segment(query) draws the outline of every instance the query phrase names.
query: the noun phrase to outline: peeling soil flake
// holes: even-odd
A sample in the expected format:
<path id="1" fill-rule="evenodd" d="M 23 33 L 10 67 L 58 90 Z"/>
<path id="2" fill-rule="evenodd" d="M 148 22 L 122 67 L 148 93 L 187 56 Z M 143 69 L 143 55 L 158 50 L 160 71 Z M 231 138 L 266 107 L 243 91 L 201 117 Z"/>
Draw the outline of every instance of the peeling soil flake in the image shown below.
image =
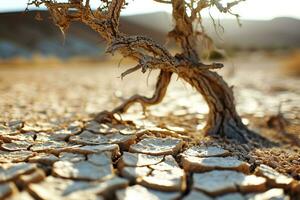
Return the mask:
<path id="1" fill-rule="evenodd" d="M 139 142 L 137 144 L 131 145 L 129 150 L 130 152 L 143 153 L 153 155 L 175 155 L 181 150 L 183 143 L 184 142 L 180 139 L 172 138 L 147 138 L 143 139 Z"/>
<path id="2" fill-rule="evenodd" d="M 193 146 L 183 152 L 182 154 L 187 156 L 204 157 L 209 157 L 226 156 L 230 155 L 229 151 L 219 147 L 213 146 L 207 146 L 209 147 L 203 146 Z"/>
<path id="3" fill-rule="evenodd" d="M 162 161 L 164 157 L 162 156 L 157 156 L 140 153 L 136 153 L 124 152 L 122 157 L 121 158 L 118 163 L 119 166 L 132 166 L 139 167 L 151 165 L 154 165 Z"/>
<path id="4" fill-rule="evenodd" d="M 256 173 L 256 175 L 265 177 L 267 180 L 268 184 L 272 186 L 273 187 L 277 187 L 287 189 L 291 188 L 293 184 L 296 184 L 296 182 L 294 179 L 284 175 L 280 173 L 268 166 L 263 164 L 256 168 L 255 175 Z"/>
<path id="5" fill-rule="evenodd" d="M 216 169 L 222 169 L 233 170 L 242 172 L 246 173 L 249 173 L 249 169 L 250 165 L 247 163 L 243 161 L 241 161 L 233 157 L 212 157 L 202 158 L 190 156 L 183 156 L 181 160 L 182 162 L 183 167 L 186 171 L 195 172 L 201 172 L 210 171 Z"/>
<path id="6" fill-rule="evenodd" d="M 78 180 L 90 180 L 92 181 L 99 180 L 111 177 L 114 175 L 113 171 L 113 167 L 110 165 L 105 165 L 100 167 L 95 165 L 88 162 L 84 162 L 82 161 L 74 163 L 67 161 L 59 161 L 53 164 L 53 174 L 60 177 L 64 178 L 68 178 Z"/>
<path id="7" fill-rule="evenodd" d="M 138 196 L 138 199 L 149 200 L 168 200 L 177 199 L 180 195 L 180 193 L 176 192 L 164 192 L 148 189 L 142 186 L 138 185 L 134 185 L 125 189 L 117 191 L 116 194 L 118 200 L 128 200 L 137 199 Z"/>
<path id="8" fill-rule="evenodd" d="M 216 170 L 208 172 L 194 174 L 193 177 L 194 184 L 193 187 L 194 189 L 202 191 L 211 195 L 218 195 L 231 192 L 243 191 L 244 192 L 258 192 L 266 190 L 266 179 L 262 177 L 258 177 L 253 175 L 246 175 L 242 173 L 234 171 L 225 170 L 219 171 L 221 170 Z"/>

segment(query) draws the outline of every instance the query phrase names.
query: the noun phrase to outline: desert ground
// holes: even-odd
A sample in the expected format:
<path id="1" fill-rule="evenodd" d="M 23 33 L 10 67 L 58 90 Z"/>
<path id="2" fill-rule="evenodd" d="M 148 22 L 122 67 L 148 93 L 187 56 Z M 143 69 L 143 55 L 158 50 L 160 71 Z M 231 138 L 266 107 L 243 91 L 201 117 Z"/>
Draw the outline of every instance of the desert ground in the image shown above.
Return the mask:
<path id="1" fill-rule="evenodd" d="M 0 199 L 123 199 L 256 199 L 300 199 L 300 79 L 286 74 L 284 67 L 286 56 L 275 53 L 251 53 L 247 52 L 226 60 L 224 69 L 220 70 L 226 81 L 233 86 L 238 111 L 245 125 L 266 139 L 259 139 L 250 144 L 240 144 L 232 140 L 215 137 L 204 137 L 203 133 L 208 108 L 200 95 L 183 81 L 174 77 L 166 97 L 162 103 L 148 108 L 144 114 L 139 104 L 132 107 L 127 113 L 117 117 L 128 123 L 122 124 L 99 124 L 92 119 L 98 112 L 112 109 L 125 99 L 136 93 L 150 96 L 153 91 L 157 72 L 131 74 L 120 80 L 120 74 L 132 64 L 123 60 L 106 61 L 102 63 L 67 62 L 47 63 L 16 67 L 9 64 L 2 64 L 0 70 Z"/>

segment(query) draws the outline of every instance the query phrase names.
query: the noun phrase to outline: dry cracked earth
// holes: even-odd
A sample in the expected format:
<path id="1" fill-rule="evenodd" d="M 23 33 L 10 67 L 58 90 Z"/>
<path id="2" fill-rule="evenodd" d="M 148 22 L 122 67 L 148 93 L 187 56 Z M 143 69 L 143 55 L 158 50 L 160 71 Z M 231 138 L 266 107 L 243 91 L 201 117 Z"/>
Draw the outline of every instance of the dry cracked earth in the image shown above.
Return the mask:
<path id="1" fill-rule="evenodd" d="M 150 96 L 154 83 L 151 77 L 146 85 L 147 76 L 138 74 L 130 75 L 123 81 L 117 78 L 122 70 L 115 67 L 80 66 L 76 64 L 69 64 L 65 68 L 55 67 L 49 68 L 45 67 L 1 68 L 0 77 L 0 199 L 28 200 L 37 199 L 47 200 L 104 199 L 130 200 L 135 199 L 151 200 L 155 199 L 168 200 L 175 199 L 194 200 L 265 200 L 274 199 L 279 200 L 300 199 L 300 185 L 299 181 L 300 169 L 299 127 L 300 109 L 299 79 L 281 78 L 275 71 L 279 60 L 263 57 L 249 57 L 245 63 L 245 58 L 235 61 L 240 68 L 233 73 L 232 69 L 222 72 L 228 81 L 235 86 L 238 111 L 243 117 L 243 122 L 259 134 L 267 138 L 268 144 L 258 141 L 248 145 L 221 138 L 204 138 L 201 133 L 208 110 L 200 96 L 188 86 L 175 78 L 169 89 L 167 97 L 161 104 L 150 108 L 144 115 L 137 104 L 126 114 L 118 116 L 128 123 L 122 124 L 100 124 L 92 120 L 95 113 L 104 110 L 109 110 L 120 103 L 124 98 L 138 92 Z M 280 103 L 284 129 L 278 127 L 278 109 Z"/>

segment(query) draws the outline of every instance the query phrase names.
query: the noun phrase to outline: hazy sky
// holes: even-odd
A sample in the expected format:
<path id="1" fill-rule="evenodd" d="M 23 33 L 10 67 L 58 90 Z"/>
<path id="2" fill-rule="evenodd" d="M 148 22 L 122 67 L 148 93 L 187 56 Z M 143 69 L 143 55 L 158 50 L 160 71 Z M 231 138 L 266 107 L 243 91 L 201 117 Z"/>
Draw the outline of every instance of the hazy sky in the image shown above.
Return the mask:
<path id="1" fill-rule="evenodd" d="M 271 19 L 277 17 L 291 17 L 300 18 L 300 0 L 247 0 L 236 7 L 235 11 L 241 15 L 242 19 Z M 134 0 L 134 2 L 129 5 L 123 12 L 123 14 L 133 14 L 149 12 L 162 11 L 166 11 L 170 12 L 170 6 L 156 3 L 151 0 Z M 12 11 L 17 10 L 25 10 L 27 0 L 0 0 L 0 12 Z M 213 10 L 210 12 L 216 17 L 224 18 L 228 16 L 221 15 Z M 97 5 L 97 0 L 91 0 L 95 8 Z M 208 12 L 204 15 L 208 16 Z M 131 3 L 133 0 L 129 0 Z"/>

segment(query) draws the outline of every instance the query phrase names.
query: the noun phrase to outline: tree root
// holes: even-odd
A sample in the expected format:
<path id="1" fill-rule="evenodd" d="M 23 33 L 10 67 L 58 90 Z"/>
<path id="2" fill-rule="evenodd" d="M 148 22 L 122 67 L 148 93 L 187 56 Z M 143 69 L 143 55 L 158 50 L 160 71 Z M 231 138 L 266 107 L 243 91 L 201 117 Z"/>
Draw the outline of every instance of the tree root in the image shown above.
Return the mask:
<path id="1" fill-rule="evenodd" d="M 155 91 L 152 97 L 147 97 L 139 95 L 135 95 L 130 98 L 126 100 L 119 106 L 112 110 L 111 112 L 107 111 L 100 112 L 95 118 L 95 120 L 99 122 L 104 123 L 111 120 L 115 121 L 117 120 L 114 116 L 114 114 L 120 114 L 126 112 L 131 105 L 135 103 L 140 103 L 143 108 L 144 113 L 145 112 L 147 106 L 154 105 L 160 103 L 163 99 L 165 95 L 172 76 L 172 72 L 169 72 L 161 70 L 156 83 Z"/>

